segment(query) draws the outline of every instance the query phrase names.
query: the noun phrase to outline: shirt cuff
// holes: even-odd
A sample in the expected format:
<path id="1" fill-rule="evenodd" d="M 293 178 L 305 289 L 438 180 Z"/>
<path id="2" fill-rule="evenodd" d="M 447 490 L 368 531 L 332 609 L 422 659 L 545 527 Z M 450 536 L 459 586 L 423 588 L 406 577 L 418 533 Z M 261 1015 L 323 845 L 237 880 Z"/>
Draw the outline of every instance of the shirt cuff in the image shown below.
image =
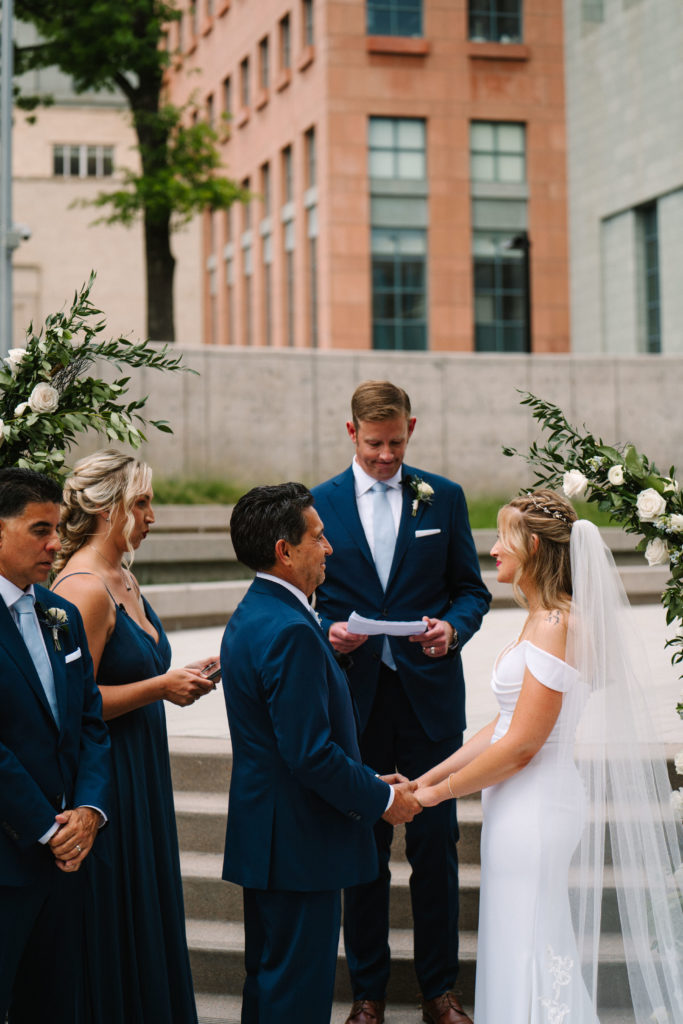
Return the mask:
<path id="1" fill-rule="evenodd" d="M 390 786 L 389 789 L 389 797 L 384 814 L 391 807 L 394 801 L 395 795 L 394 787 Z"/>
<path id="2" fill-rule="evenodd" d="M 38 842 L 43 845 L 46 845 L 59 828 L 59 823 L 55 822 L 47 832 L 43 836 L 39 838 Z"/>

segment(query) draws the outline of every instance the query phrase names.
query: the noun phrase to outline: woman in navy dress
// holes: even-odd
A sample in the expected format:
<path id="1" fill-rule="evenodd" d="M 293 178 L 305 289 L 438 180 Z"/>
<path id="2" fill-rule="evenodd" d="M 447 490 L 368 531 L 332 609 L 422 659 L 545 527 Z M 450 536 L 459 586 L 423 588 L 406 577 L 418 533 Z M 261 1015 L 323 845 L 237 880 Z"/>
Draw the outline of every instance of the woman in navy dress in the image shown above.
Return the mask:
<path id="1" fill-rule="evenodd" d="M 108 448 L 78 461 L 65 486 L 62 520 L 62 551 L 55 562 L 59 573 L 52 587 L 80 607 L 112 742 L 114 801 L 110 821 L 98 841 L 98 856 L 89 858 L 86 924 L 88 1023 L 95 1024 L 196 1024 L 197 1018 L 186 938 L 181 877 L 163 699 L 185 707 L 214 687 L 202 672 L 213 659 L 209 657 L 180 669 L 170 669 L 171 650 L 160 621 L 142 594 L 129 566 L 132 552 L 139 546 L 154 521 L 150 467 Z"/>

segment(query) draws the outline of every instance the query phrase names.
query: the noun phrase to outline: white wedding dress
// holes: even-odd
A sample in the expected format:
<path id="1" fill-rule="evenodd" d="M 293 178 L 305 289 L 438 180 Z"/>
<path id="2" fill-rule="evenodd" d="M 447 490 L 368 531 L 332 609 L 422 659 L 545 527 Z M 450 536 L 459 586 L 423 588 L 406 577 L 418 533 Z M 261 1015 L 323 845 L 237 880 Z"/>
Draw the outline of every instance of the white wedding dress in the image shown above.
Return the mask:
<path id="1" fill-rule="evenodd" d="M 586 795 L 572 756 L 571 745 L 561 740 L 576 723 L 567 722 L 566 715 L 577 716 L 585 703 L 584 686 L 574 668 L 525 640 L 504 650 L 494 667 L 492 685 L 501 713 L 491 742 L 499 741 L 509 727 L 522 686 L 526 667 L 541 684 L 579 699 L 563 700 L 563 708 L 547 741 L 526 767 L 507 780 L 482 790 L 483 824 L 481 847 L 481 885 L 474 1017 L 477 1024 L 597 1024 L 597 1017 L 582 977 L 570 911 L 568 874 L 571 859 L 583 831 L 586 813 Z"/>

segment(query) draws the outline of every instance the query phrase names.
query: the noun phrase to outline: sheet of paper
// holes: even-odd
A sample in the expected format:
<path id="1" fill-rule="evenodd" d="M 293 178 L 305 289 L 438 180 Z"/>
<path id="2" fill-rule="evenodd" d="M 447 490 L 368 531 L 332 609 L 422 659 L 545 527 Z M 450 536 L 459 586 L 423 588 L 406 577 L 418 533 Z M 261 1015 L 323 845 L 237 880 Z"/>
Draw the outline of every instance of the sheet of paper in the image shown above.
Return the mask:
<path id="1" fill-rule="evenodd" d="M 411 621 L 393 621 L 369 619 L 359 615 L 354 610 L 349 617 L 347 627 L 349 632 L 364 635 L 376 635 L 409 636 L 420 634 L 427 630 L 427 623 L 421 620 Z"/>

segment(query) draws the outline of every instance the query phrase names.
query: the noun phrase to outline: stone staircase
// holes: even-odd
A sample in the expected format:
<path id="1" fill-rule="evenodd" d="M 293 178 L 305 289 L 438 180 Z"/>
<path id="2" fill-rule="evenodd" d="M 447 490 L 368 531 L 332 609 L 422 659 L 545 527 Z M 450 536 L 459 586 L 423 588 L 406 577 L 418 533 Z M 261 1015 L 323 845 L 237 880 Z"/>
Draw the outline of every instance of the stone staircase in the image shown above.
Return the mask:
<path id="1" fill-rule="evenodd" d="M 236 1024 L 240 1021 L 241 991 L 243 980 L 243 924 L 241 888 L 220 880 L 231 760 L 228 740 L 175 737 L 170 743 L 183 877 L 188 941 L 201 1024 Z M 413 968 L 410 900 L 408 887 L 409 867 L 404 858 L 402 829 L 395 830 L 392 873 L 391 927 L 392 971 L 388 995 L 387 1024 L 417 1024 L 421 1020 L 418 986 Z M 472 797 L 459 801 L 460 838 L 459 847 L 461 891 L 461 974 L 458 982 L 464 1007 L 471 1010 L 473 1002 L 480 867 L 479 860 L 481 809 L 479 798 Z M 601 984 L 613 1010 L 601 1017 L 601 1024 L 633 1024 L 633 1018 L 624 1007 L 628 999 L 628 987 L 618 934 L 613 934 L 604 945 Z M 342 942 L 340 944 L 332 1024 L 343 1024 L 351 999 L 351 995 Z M 616 924 L 616 898 L 613 891 L 607 891 L 605 913 L 612 926 Z"/>

